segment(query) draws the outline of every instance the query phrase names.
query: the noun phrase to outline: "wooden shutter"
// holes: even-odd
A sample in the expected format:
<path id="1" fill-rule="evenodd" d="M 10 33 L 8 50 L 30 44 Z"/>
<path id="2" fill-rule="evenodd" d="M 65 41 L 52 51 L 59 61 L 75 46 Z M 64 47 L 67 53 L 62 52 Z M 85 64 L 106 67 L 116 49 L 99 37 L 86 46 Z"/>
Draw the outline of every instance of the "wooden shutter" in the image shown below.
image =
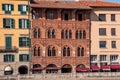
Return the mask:
<path id="1" fill-rule="evenodd" d="M 11 4 L 11 11 L 14 11 L 14 6 L 15 5 Z"/>
<path id="2" fill-rule="evenodd" d="M 27 61 L 29 61 L 29 54 L 27 54 Z"/>
<path id="3" fill-rule="evenodd" d="M 6 28 L 6 20 L 7 19 L 3 18 L 3 28 Z"/>
<path id="4" fill-rule="evenodd" d="M 14 28 L 15 27 L 14 23 L 15 25 L 15 20 L 13 19 L 11 19 L 11 28 Z"/>
<path id="5" fill-rule="evenodd" d="M 22 37 L 19 37 L 19 45 L 21 48 L 22 44 Z"/>
<path id="6" fill-rule="evenodd" d="M 22 19 L 19 19 L 19 27 L 21 30 L 22 26 Z"/>
<path id="7" fill-rule="evenodd" d="M 27 38 L 27 45 L 29 48 L 31 43 L 29 42 L 31 42 L 30 38 Z"/>
<path id="8" fill-rule="evenodd" d="M 2 10 L 5 10 L 5 4 L 2 4 Z"/>
<path id="9" fill-rule="evenodd" d="M 23 55 L 21 53 L 19 56 L 19 61 L 23 61 Z"/>

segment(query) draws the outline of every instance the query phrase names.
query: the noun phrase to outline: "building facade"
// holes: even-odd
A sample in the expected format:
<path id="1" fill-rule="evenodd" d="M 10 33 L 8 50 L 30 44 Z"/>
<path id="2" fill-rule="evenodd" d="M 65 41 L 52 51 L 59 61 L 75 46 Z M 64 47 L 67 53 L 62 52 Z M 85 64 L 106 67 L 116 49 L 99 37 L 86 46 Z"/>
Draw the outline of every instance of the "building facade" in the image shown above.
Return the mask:
<path id="1" fill-rule="evenodd" d="M 35 3 L 31 3 L 32 23 L 31 37 L 32 63 L 32 72 L 35 73 L 39 73 L 43 72 L 48 73 L 56 72 L 67 73 L 78 72 L 82 70 L 88 70 L 88 69 L 90 66 L 90 42 L 90 16 L 91 8 L 87 6 L 80 4 L 76 2 L 62 2 L 42 1 L 38 1 Z"/>
<path id="2" fill-rule="evenodd" d="M 114 65 L 119 65 L 120 63 L 120 36 L 119 38 L 120 34 L 120 19 L 119 21 L 120 15 L 120 4 L 107 2 L 96 2 L 93 4 L 92 2 L 90 6 L 92 6 L 91 19 L 91 66 L 93 65 L 97 65 L 99 68 L 105 65 L 105 66 Z"/>
<path id="3" fill-rule="evenodd" d="M 4 75 L 3 74 L 7 75 L 12 74 L 10 75 L 23 74 L 27 74 L 29 69 L 29 50 L 30 42 L 29 33 L 30 23 L 28 9 L 29 11 L 28 0 L 21 0 L 23 1 L 17 0 L 1 0 L 0 3 L 0 37 L 1 35 L 0 42 L 0 75 Z"/>

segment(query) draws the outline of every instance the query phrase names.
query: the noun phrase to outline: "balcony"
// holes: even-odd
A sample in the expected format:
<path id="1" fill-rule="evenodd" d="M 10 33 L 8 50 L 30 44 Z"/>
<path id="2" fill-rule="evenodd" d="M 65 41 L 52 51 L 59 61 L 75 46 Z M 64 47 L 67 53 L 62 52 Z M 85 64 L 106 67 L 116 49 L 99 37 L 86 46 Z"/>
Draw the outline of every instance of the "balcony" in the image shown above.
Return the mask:
<path id="1" fill-rule="evenodd" d="M 18 48 L 16 46 L 12 46 L 10 49 L 6 49 L 4 46 L 0 46 L 0 53 L 7 53 L 12 52 L 17 53 L 18 52 Z"/>

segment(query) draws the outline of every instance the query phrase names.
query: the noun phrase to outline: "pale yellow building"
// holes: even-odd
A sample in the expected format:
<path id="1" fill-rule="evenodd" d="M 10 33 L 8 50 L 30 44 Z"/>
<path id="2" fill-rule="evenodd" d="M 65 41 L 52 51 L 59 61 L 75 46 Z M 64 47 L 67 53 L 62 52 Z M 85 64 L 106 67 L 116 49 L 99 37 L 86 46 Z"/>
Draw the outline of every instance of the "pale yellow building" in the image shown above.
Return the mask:
<path id="1" fill-rule="evenodd" d="M 29 31 L 30 27 L 29 12 L 28 14 L 29 8 L 28 4 L 29 4 L 28 0 L 0 0 L 0 38 L 1 36 L 0 41 L 0 75 L 6 74 L 5 75 L 9 74 L 13 75 L 20 74 L 28 74 L 29 72 L 29 65 L 30 65 L 29 61 L 30 45 Z"/>
<path id="2" fill-rule="evenodd" d="M 96 2 L 93 6 L 93 9 L 91 15 L 91 65 L 98 65 L 99 67 L 103 65 L 118 64 L 120 64 L 120 4 L 107 2 L 101 2 L 100 1 Z"/>

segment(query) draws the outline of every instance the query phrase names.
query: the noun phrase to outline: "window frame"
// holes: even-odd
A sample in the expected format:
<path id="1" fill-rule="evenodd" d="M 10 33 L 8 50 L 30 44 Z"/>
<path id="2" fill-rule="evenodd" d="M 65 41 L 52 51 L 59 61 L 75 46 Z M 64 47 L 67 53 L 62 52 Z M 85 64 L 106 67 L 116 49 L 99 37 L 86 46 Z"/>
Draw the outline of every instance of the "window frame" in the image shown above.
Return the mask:
<path id="1" fill-rule="evenodd" d="M 99 14 L 99 21 L 106 21 L 106 14 Z"/>

